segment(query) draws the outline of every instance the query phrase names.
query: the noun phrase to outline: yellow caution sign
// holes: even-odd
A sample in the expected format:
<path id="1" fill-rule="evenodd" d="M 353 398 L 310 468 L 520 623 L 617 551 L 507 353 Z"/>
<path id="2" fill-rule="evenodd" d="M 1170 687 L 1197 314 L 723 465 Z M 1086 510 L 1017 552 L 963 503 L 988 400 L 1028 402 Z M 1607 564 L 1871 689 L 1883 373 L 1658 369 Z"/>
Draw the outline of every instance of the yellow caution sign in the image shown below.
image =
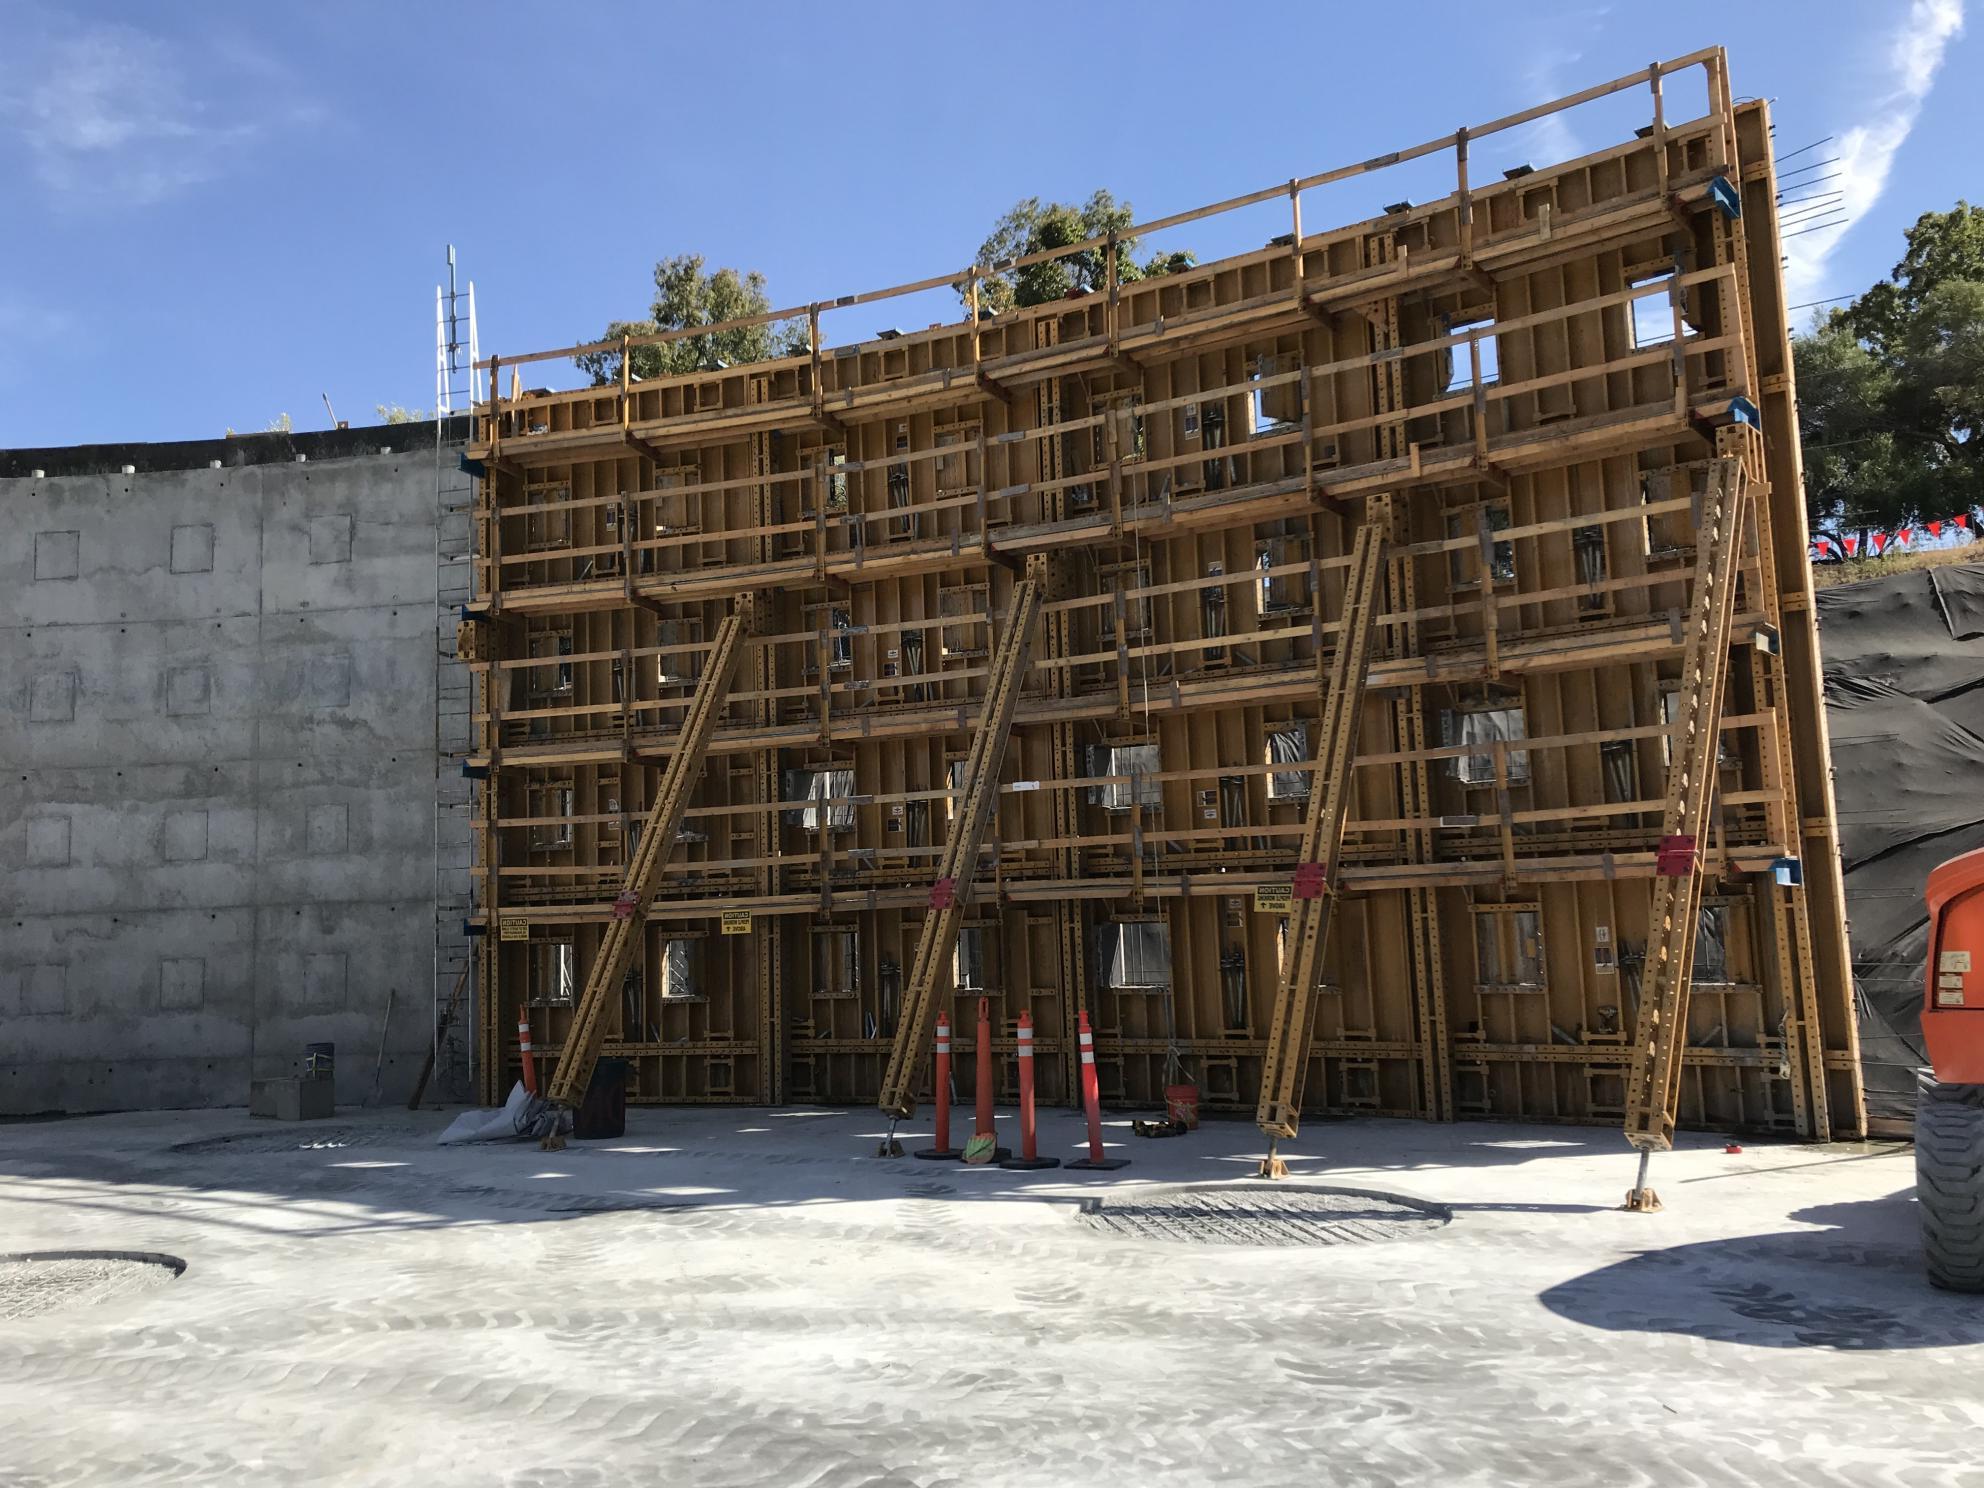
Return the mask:
<path id="1" fill-rule="evenodd" d="M 500 922 L 500 939 L 505 942 L 518 941 L 527 941 L 530 937 L 529 921 L 519 918 L 506 918 Z"/>
<path id="2" fill-rule="evenodd" d="M 1293 888 L 1289 883 L 1257 884 L 1254 890 L 1254 908 L 1257 913 L 1284 915 L 1292 913 Z"/>
<path id="3" fill-rule="evenodd" d="M 722 910 L 721 917 L 721 933 L 726 936 L 748 934 L 753 929 L 753 918 L 751 910 Z"/>

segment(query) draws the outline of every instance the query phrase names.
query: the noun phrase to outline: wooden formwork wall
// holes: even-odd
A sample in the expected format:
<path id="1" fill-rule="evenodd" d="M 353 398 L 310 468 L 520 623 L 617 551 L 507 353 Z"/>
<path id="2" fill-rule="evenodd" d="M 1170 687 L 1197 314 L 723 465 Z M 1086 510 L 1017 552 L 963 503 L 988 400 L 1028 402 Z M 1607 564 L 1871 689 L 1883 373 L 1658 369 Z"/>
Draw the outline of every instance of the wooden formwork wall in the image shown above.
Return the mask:
<path id="1" fill-rule="evenodd" d="M 1760 496 L 1746 531 L 1681 1111 L 1684 1122 L 1822 1136 L 1862 1130 L 1763 105 L 1732 106 L 1719 51 L 1677 62 L 1708 73 L 1708 115 L 1676 124 L 1660 115 L 1660 69 L 1592 92 L 1651 85 L 1654 125 L 1599 154 L 1470 188 L 1463 134 L 1453 195 L 1340 229 L 1305 232 L 1294 182 L 1292 232 L 1258 252 L 1044 306 L 833 349 L 788 360 L 568 393 L 505 391 L 478 411 L 478 600 L 462 637 L 478 673 L 482 1086 L 493 1101 L 514 1077 L 519 1009 L 555 1054 L 714 627 L 738 594 L 758 596 L 757 626 L 607 1042 L 643 1102 L 863 1101 L 876 1095 L 997 633 L 1020 565 L 1044 554 L 1051 594 L 1001 775 L 1002 787 L 947 1005 L 968 1057 L 977 997 L 990 997 L 1004 1092 L 1018 1015 L 1032 1013 L 1046 1099 L 1071 1097 L 1076 1011 L 1093 1017 L 1105 1100 L 1151 1106 L 1181 1070 L 1214 1109 L 1252 1109 L 1282 946 L 1272 890 L 1292 873 L 1352 536 L 1372 495 L 1391 493 L 1396 518 L 1335 923 L 1311 1040 L 1308 1102 L 1318 1111 L 1602 1122 L 1619 1118 L 1663 803 L 1668 721 L 1695 558 L 1693 513 L 1715 459 L 1743 461 Z"/>

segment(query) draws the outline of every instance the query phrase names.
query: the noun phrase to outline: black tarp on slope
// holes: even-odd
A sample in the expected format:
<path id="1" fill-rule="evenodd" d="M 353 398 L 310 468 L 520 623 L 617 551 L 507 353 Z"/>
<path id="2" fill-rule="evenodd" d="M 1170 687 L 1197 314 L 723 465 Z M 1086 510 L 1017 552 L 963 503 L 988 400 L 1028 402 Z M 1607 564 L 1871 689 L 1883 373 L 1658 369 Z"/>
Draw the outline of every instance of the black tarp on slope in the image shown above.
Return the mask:
<path id="1" fill-rule="evenodd" d="M 1926 948 L 1926 916 L 1922 896 L 1927 875 L 1939 862 L 1984 845 L 1984 563 L 1916 570 L 1818 592 L 1821 642 L 1869 1114 L 1911 1119 L 1914 1106 L 1913 1069 L 1924 1063 L 1919 1018 Z"/>

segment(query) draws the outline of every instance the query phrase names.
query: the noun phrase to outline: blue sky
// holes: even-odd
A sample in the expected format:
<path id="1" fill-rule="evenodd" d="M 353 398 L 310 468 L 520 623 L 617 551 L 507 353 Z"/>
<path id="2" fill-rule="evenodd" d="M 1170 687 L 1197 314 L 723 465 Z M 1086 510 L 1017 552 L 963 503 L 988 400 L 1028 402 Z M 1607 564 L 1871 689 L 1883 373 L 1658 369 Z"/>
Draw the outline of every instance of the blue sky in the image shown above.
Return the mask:
<path id="1" fill-rule="evenodd" d="M 432 406 L 433 290 L 450 240 L 477 287 L 484 354 L 567 344 L 646 308 L 654 259 L 686 251 L 767 273 L 776 303 L 798 303 L 925 276 L 967 263 L 995 217 L 1020 196 L 1076 198 L 1105 185 L 1150 217 L 1373 155 L 1718 42 L 1730 48 L 1736 90 L 1773 98 L 1781 152 L 1836 135 L 1800 162 L 1838 155 L 1854 220 L 1792 241 L 1795 299 L 1859 290 L 1892 265 L 1915 215 L 1984 194 L 1984 0 L 1918 0 L 1484 4 L 1034 5 L 649 5 L 99 4 L 0 0 L 0 447 L 206 437 L 291 415 L 299 429 L 327 426 L 323 394 L 354 424 L 383 402 Z M 1490 141 L 1483 165 L 1542 162 L 1624 137 L 1644 106 L 1597 107 Z M 1402 171 L 1304 199 L 1311 230 L 1446 188 Z M 1256 245 L 1286 227 L 1278 206 L 1165 238 L 1206 258 Z M 942 294 L 842 313 L 826 326 L 831 341 L 955 315 Z"/>

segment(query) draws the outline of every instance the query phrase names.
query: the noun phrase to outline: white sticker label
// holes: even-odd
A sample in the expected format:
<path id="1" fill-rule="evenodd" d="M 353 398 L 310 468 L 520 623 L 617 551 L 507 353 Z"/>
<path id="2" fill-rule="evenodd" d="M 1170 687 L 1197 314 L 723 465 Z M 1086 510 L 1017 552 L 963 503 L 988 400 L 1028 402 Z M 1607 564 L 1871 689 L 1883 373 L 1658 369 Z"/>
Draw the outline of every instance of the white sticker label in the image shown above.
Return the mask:
<path id="1" fill-rule="evenodd" d="M 1607 925 L 1597 925 L 1594 929 L 1594 943 L 1598 945 L 1609 945 L 1611 941 L 1611 928 Z"/>
<path id="2" fill-rule="evenodd" d="M 1939 956 L 1939 972 L 1967 972 L 1971 970 L 1971 953 L 1966 950 L 1961 951 L 1944 951 Z"/>
<path id="3" fill-rule="evenodd" d="M 1944 973 L 1939 975 L 1938 980 L 1939 987 L 1961 989 L 1964 983 L 1963 973 Z"/>
<path id="4" fill-rule="evenodd" d="M 1031 780 L 1014 782 L 1009 789 L 1014 793 L 1040 790 L 1040 782 Z"/>
<path id="5" fill-rule="evenodd" d="M 1942 1006 L 1964 1006 L 1964 996 L 1961 990 L 1949 990 L 1939 989 L 1937 993 L 1937 1005 Z"/>

